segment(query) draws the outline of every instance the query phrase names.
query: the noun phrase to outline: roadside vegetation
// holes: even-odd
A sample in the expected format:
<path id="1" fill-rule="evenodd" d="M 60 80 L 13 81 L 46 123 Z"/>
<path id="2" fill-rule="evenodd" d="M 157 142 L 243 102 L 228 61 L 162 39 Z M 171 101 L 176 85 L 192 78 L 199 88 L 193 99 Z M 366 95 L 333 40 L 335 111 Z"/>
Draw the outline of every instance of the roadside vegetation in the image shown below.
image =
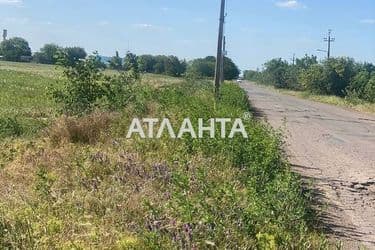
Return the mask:
<path id="1" fill-rule="evenodd" d="M 222 87 L 221 98 L 214 109 L 214 97 L 211 81 L 189 77 L 185 79 L 151 75 L 140 75 L 135 67 L 135 61 L 131 60 L 127 71 L 112 74 L 100 69 L 95 56 L 70 64 L 66 53 L 59 61 L 63 68 L 49 76 L 0 68 L 0 82 L 6 91 L 1 93 L 1 117 L 15 119 L 17 125 L 2 125 L 0 149 L 0 249 L 51 249 L 55 248 L 72 249 L 108 248 L 117 249 L 234 249 L 240 246 L 245 249 L 317 249 L 327 247 L 327 243 L 320 231 L 312 226 L 315 222 L 315 216 L 311 209 L 311 196 L 303 190 L 298 176 L 292 173 L 281 149 L 281 138 L 270 129 L 254 119 L 244 120 L 250 139 L 239 137 L 232 139 L 193 139 L 188 137 L 178 140 L 167 138 L 143 140 L 137 137 L 125 139 L 130 122 L 135 117 L 167 117 L 178 125 L 187 117 L 191 119 L 219 117 L 238 118 L 250 109 L 246 94 L 235 84 L 227 83 Z M 26 129 L 33 128 L 34 133 L 18 133 L 17 126 Z"/>
<path id="2" fill-rule="evenodd" d="M 318 63 L 316 56 L 306 56 L 304 58 L 298 59 L 294 65 L 287 62 L 280 58 L 271 60 L 264 64 L 264 69 L 261 71 L 245 71 L 244 74 L 245 79 L 255 81 L 259 83 L 273 86 L 279 89 L 294 90 L 286 92 L 302 97 L 333 104 L 354 108 L 358 110 L 371 112 L 375 112 L 375 66 L 370 63 L 358 63 L 349 58 L 332 58 Z"/>

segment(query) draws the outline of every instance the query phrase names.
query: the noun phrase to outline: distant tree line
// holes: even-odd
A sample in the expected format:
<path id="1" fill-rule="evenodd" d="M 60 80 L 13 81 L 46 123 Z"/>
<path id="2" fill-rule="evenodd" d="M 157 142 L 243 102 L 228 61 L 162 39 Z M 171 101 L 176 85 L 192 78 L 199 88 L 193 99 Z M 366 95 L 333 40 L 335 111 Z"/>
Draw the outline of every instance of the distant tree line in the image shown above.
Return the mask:
<path id="1" fill-rule="evenodd" d="M 244 72 L 244 79 L 256 81 L 260 83 L 272 85 L 278 88 L 283 88 L 297 90 L 304 90 L 315 94 L 334 95 L 347 98 L 353 100 L 363 100 L 375 103 L 375 66 L 370 63 L 359 63 L 354 61 L 354 59 L 343 57 L 331 58 L 318 63 L 317 56 L 311 56 L 305 55 L 305 57 L 296 60 L 296 64 L 292 64 L 280 58 L 273 59 L 265 63 L 263 71 L 258 71 L 248 70 Z"/>
<path id="2" fill-rule="evenodd" d="M 0 56 L 2 56 L 3 60 L 10 61 L 18 62 L 25 61 L 27 62 L 32 61 L 37 63 L 48 64 L 56 64 L 57 62 L 58 54 L 66 54 L 70 64 L 74 64 L 77 60 L 84 59 L 88 56 L 86 52 L 82 47 L 68 47 L 64 48 L 59 46 L 55 44 L 47 44 L 42 47 L 39 52 L 35 52 L 33 56 L 28 42 L 24 39 L 19 37 L 15 37 L 4 41 L 0 42 Z"/>
<path id="3" fill-rule="evenodd" d="M 136 68 L 139 72 L 144 73 L 162 74 L 177 77 L 189 74 L 193 74 L 199 77 L 214 77 L 215 73 L 215 67 L 216 57 L 210 56 L 203 58 L 195 59 L 189 62 L 182 60 L 175 56 L 171 56 L 159 55 L 155 56 L 151 55 L 142 55 L 138 56 L 128 52 L 124 60 L 119 56 L 118 52 L 116 52 L 116 56 L 112 57 L 109 63 L 109 68 L 117 70 L 128 70 L 131 68 Z M 240 71 L 233 61 L 229 58 L 226 57 L 224 61 L 224 75 L 226 80 L 230 80 L 238 78 Z"/>
<path id="4" fill-rule="evenodd" d="M 120 71 L 126 71 L 133 70 L 134 72 L 145 73 L 162 74 L 177 77 L 187 75 L 194 75 L 200 77 L 207 77 L 212 78 L 215 74 L 215 65 L 216 59 L 212 56 L 196 59 L 189 62 L 182 60 L 177 57 L 172 55 L 168 56 L 162 55 L 136 55 L 127 51 L 125 58 L 121 58 L 117 51 L 116 54 L 107 62 L 96 53 L 89 57 L 94 57 L 97 68 L 107 68 Z M 12 61 L 32 61 L 36 63 L 47 64 L 53 65 L 58 63 L 58 58 L 65 58 L 64 65 L 73 65 L 80 60 L 89 58 L 84 48 L 78 47 L 64 47 L 54 44 L 46 44 L 37 52 L 32 55 L 29 44 L 25 39 L 16 37 L 4 41 L 0 43 L 0 54 L 3 60 Z M 238 78 L 240 71 L 233 61 L 229 58 L 225 57 L 224 64 L 224 76 L 226 80 L 229 80 Z"/>
<path id="5" fill-rule="evenodd" d="M 215 74 L 215 70 L 216 58 L 212 56 L 208 56 L 208 57 L 196 59 L 190 62 L 189 65 L 188 69 L 188 73 L 194 74 L 203 77 L 208 77 L 212 78 Z M 240 71 L 236 64 L 229 58 L 225 56 L 224 61 L 224 77 L 226 80 L 230 80 L 235 79 L 239 77 Z"/>

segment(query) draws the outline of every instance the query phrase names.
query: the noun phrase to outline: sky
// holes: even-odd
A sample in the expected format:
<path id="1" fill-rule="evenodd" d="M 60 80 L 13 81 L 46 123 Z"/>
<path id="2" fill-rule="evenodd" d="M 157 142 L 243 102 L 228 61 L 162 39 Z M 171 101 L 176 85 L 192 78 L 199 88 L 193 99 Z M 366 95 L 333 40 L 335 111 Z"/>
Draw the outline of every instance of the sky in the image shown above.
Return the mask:
<path id="1" fill-rule="evenodd" d="M 117 49 L 122 56 L 129 50 L 137 54 L 155 54 L 176 55 L 187 60 L 216 54 L 220 0 L 58 0 L 0 0 L 0 29 L 8 29 L 9 37 L 19 36 L 28 40 L 33 51 L 38 51 L 45 43 L 55 43 L 62 46 L 82 46 L 90 53 L 96 51 L 105 56 L 113 56 Z M 225 28 L 228 54 L 242 70 L 261 68 L 264 62 L 270 59 L 279 57 L 290 61 L 295 53 L 297 58 L 307 54 L 314 54 L 323 60 L 326 54 L 316 49 L 326 49 L 327 45 L 323 40 L 330 28 L 336 40 L 332 45 L 332 56 L 349 56 L 358 61 L 365 61 L 375 63 L 375 0 L 227 0 L 227 15 Z"/>

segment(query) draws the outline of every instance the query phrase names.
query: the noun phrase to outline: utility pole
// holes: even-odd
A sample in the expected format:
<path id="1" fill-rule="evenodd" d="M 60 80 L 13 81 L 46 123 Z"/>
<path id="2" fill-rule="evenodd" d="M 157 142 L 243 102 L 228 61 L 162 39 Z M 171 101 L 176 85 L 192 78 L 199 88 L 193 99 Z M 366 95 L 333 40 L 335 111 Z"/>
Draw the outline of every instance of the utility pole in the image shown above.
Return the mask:
<path id="1" fill-rule="evenodd" d="M 215 71 L 215 96 L 218 100 L 219 97 L 221 72 L 223 57 L 223 43 L 225 15 L 225 0 L 221 0 L 220 18 L 219 29 L 218 40 L 217 53 Z"/>
<path id="2" fill-rule="evenodd" d="M 295 65 L 296 57 L 294 56 L 296 56 L 294 52 L 292 60 L 292 65 Z"/>
<path id="3" fill-rule="evenodd" d="M 224 67 L 225 57 L 227 53 L 226 50 L 226 38 L 224 35 L 223 42 L 223 49 L 222 58 L 220 72 L 220 85 L 224 82 L 225 78 L 224 73 Z"/>
<path id="4" fill-rule="evenodd" d="M 7 31 L 5 28 L 3 31 L 3 40 L 4 42 L 7 38 Z"/>
<path id="5" fill-rule="evenodd" d="M 328 43 L 327 58 L 328 59 L 330 59 L 331 53 L 331 42 L 334 42 L 335 40 L 335 38 L 331 38 L 331 35 L 332 31 L 330 28 L 328 31 L 328 38 L 325 38 L 324 41 Z"/>

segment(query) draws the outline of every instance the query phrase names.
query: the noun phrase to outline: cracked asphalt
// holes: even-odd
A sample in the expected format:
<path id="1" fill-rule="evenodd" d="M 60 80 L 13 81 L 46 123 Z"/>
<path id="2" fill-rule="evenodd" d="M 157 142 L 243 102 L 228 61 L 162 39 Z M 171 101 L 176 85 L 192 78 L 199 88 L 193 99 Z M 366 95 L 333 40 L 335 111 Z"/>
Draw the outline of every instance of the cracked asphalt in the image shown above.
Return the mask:
<path id="1" fill-rule="evenodd" d="M 282 94 L 274 90 L 248 82 L 244 82 L 240 84 L 247 92 L 252 105 L 260 116 L 264 118 L 274 129 L 281 129 L 285 136 L 285 149 L 294 171 L 300 174 L 307 182 L 312 183 L 312 187 L 323 228 L 329 236 L 342 241 L 343 249 L 358 249 L 362 247 L 369 249 L 375 249 L 375 115 L 365 114 L 331 105 L 306 100 Z"/>

